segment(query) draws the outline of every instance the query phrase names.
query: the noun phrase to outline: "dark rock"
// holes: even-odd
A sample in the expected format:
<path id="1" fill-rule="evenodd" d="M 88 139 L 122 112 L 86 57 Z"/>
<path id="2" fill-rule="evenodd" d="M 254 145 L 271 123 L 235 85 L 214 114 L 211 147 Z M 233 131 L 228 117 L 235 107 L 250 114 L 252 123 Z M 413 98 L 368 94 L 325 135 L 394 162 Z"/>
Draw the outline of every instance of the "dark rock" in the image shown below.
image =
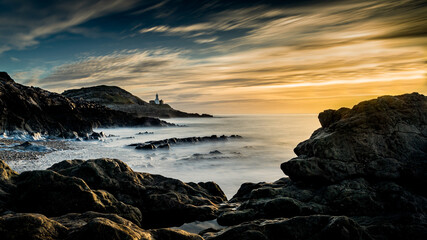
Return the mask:
<path id="1" fill-rule="evenodd" d="M 142 150 L 153 150 L 157 148 L 155 145 L 151 144 L 136 144 L 136 145 L 135 149 Z"/>
<path id="2" fill-rule="evenodd" d="M 0 72 L 0 81 L 12 83 L 14 83 L 14 80 L 5 72 Z"/>
<path id="3" fill-rule="evenodd" d="M 234 226 L 216 233 L 205 233 L 206 239 L 232 239 L 238 236 L 252 236 L 261 239 L 347 239 L 425 239 L 427 235 L 427 219 L 424 215 L 427 211 L 427 193 L 424 186 L 427 182 L 427 100 L 425 96 L 414 93 L 394 97 L 388 96 L 360 103 L 351 109 L 344 108 L 336 111 L 328 110 L 318 115 L 322 127 L 314 132 L 310 139 L 299 144 L 295 149 L 297 157 L 281 165 L 282 170 L 291 178 L 284 178 L 272 183 L 244 183 L 237 193 L 229 202 L 230 208 L 223 207 L 221 215 L 216 219 L 220 225 Z M 288 223 L 297 219 L 301 220 L 300 225 L 287 228 Z M 320 224 L 318 214 L 326 215 Z M 277 220 L 281 217 L 294 217 L 288 220 Z M 343 216 L 337 221 L 333 216 Z M 273 234 L 269 229 L 276 226 Z M 296 235 L 289 235 L 292 231 Z"/>
<path id="4" fill-rule="evenodd" d="M 135 135 L 141 135 L 154 134 L 154 132 L 150 132 L 146 131 L 144 132 L 140 132 Z"/>
<path id="5" fill-rule="evenodd" d="M 215 151 L 210 151 L 209 154 L 221 154 L 223 153 L 217 150 L 213 150 Z"/>
<path id="6" fill-rule="evenodd" d="M 340 216 L 312 215 L 314 216 L 297 217 L 286 219 L 281 218 L 270 220 L 262 220 L 243 224 L 228 228 L 225 229 L 219 232 L 208 232 L 203 234 L 203 237 L 207 240 L 223 240 L 244 239 L 259 240 L 263 239 L 268 240 L 290 239 L 288 240 L 309 239 L 352 239 L 356 240 L 369 239 L 373 239 L 365 229 L 350 218 L 344 216 Z"/>
<path id="7" fill-rule="evenodd" d="M 347 178 L 362 177 L 398 181 L 410 182 L 423 185 L 427 183 L 427 97 L 414 93 L 397 96 L 387 96 L 360 103 L 351 109 L 328 110 L 318 115 L 323 127 L 314 132 L 310 139 L 299 144 L 294 150 L 298 157 L 282 164 L 282 169 L 291 179 L 312 182 L 337 182 Z"/>
<path id="8" fill-rule="evenodd" d="M 25 132 L 30 134 L 35 133 L 46 135 L 74 138 L 75 136 L 74 131 L 80 135 L 87 133 L 91 133 L 93 128 L 99 127 L 120 126 L 165 126 L 169 124 L 158 119 L 146 117 L 136 117 L 130 114 L 110 109 L 104 106 L 79 100 L 70 99 L 62 95 L 40 89 L 40 88 L 29 87 L 16 83 L 5 73 L 0 73 L 0 109 L 2 109 L 2 114 L 0 118 L 0 133 L 4 133 Z"/>
<path id="9" fill-rule="evenodd" d="M 216 135 L 211 135 L 213 136 L 197 137 L 177 138 L 173 138 L 154 141 L 148 141 L 144 143 L 136 143 L 128 145 L 129 146 L 136 146 L 136 149 L 148 150 L 152 149 L 161 148 L 161 146 L 168 148 L 172 145 L 179 144 L 186 144 L 202 142 L 224 141 L 226 141 L 231 138 L 242 138 L 241 136 L 237 135 L 232 135 L 228 137 L 224 135 L 223 135 L 219 137 Z M 218 152 L 214 152 L 215 154 Z"/>
<path id="10" fill-rule="evenodd" d="M 103 132 L 93 132 L 89 137 L 90 140 L 101 140 L 107 137 L 106 136 Z"/>
<path id="11" fill-rule="evenodd" d="M 173 109 L 169 104 L 151 104 L 144 101 L 121 88 L 116 86 L 109 86 L 101 85 L 99 86 L 89 87 L 85 88 L 68 90 L 62 93 L 65 97 L 76 99 L 80 99 L 98 104 L 116 110 L 128 113 L 138 117 L 158 117 L 162 118 L 185 117 L 212 117 L 212 115 L 207 114 L 187 113 Z"/>
<path id="12" fill-rule="evenodd" d="M 45 146 L 34 144 L 30 142 L 27 141 L 23 143 L 15 146 L 13 148 L 26 151 L 44 152 L 52 151 L 53 150 Z"/>
<path id="13" fill-rule="evenodd" d="M 0 235 L 2 240 L 28 239 L 31 240 L 60 240 L 64 239 L 69 240 L 93 239 L 112 240 L 132 239 L 145 240 L 159 239 L 194 240 L 203 240 L 200 236 L 179 230 L 167 229 L 143 230 L 133 223 L 114 214 L 105 214 L 94 212 L 86 212 L 81 214 L 73 213 L 49 219 L 45 215 L 30 213 L 25 213 L 11 214 L 0 216 Z"/>
<path id="14" fill-rule="evenodd" d="M 32 212 L 41 213 L 50 216 L 57 216 L 72 212 L 83 212 L 91 210 L 94 211 L 116 213 L 138 224 L 141 222 L 142 218 L 139 209 L 119 201 L 111 194 L 102 190 L 92 190 L 82 179 L 73 177 L 64 176 L 53 171 L 33 171 L 21 173 L 14 181 L 16 188 L 11 194 L 8 204 L 9 208 L 17 212 Z"/>
<path id="15" fill-rule="evenodd" d="M 209 220 L 216 218 L 219 204 L 226 200 L 225 195 L 215 183 L 201 183 L 197 184 L 193 183 L 186 184 L 178 180 L 150 174 L 134 172 L 125 164 L 122 161 L 113 159 L 97 159 L 95 160 L 81 161 L 77 160 L 73 161 L 64 161 L 54 165 L 49 169 L 64 175 L 76 177 L 83 179 L 92 189 L 102 189 L 111 193 L 119 200 L 123 202 L 139 208 L 143 217 L 142 226 L 146 228 L 175 226 L 188 222 Z"/>
<path id="16" fill-rule="evenodd" d="M 158 146 L 159 149 L 170 149 L 170 144 L 168 143 L 165 144 L 161 145 Z"/>
<path id="17" fill-rule="evenodd" d="M 30 213 L 19 213 L 15 214 L 9 214 L 0 216 L 0 235 L 2 240 L 14 240 L 18 239 L 39 240 L 50 240 L 63 239 L 66 235 L 67 228 L 63 226 L 63 225 L 40 214 Z"/>
<path id="18" fill-rule="evenodd" d="M 13 190 L 16 187 L 13 183 L 13 178 L 14 178 L 19 175 L 13 170 L 2 160 L 0 160 L 0 214 L 8 210 L 6 203 L 9 199 L 10 198 L 10 194 L 9 192 Z"/>

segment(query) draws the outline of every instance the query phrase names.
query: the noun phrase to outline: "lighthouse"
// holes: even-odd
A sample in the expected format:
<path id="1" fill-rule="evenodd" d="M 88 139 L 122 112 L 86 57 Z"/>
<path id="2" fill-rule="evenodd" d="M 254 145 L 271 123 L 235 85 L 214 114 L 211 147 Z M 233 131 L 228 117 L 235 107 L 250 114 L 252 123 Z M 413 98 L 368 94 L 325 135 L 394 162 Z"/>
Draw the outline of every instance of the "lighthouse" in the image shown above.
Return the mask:
<path id="1" fill-rule="evenodd" d="M 160 101 L 157 93 L 156 92 L 155 104 L 159 105 L 160 103 Z"/>

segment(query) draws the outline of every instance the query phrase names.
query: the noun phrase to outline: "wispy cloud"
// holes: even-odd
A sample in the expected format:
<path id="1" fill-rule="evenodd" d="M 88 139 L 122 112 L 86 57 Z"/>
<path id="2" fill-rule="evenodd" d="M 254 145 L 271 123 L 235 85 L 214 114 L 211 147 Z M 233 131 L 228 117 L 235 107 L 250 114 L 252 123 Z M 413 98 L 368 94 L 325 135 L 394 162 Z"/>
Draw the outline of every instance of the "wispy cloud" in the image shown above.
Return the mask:
<path id="1" fill-rule="evenodd" d="M 21 49 L 38 44 L 41 38 L 66 30 L 95 18 L 116 12 L 124 11 L 133 7 L 139 1 L 135 0 L 107 0 L 103 1 L 87 0 L 78 0 L 76 1 L 57 1 L 47 7 L 42 5 L 40 1 L 16 1 L 17 6 L 15 11 L 2 11 L 0 17 L 0 53 L 13 49 Z M 75 32 L 79 28 L 74 28 Z"/>
<path id="2" fill-rule="evenodd" d="M 159 50 L 129 50 L 94 56 L 84 57 L 79 60 L 60 65 L 36 79 L 30 76 L 31 82 L 52 90 L 61 91 L 68 88 L 105 84 L 121 86 L 148 100 L 156 91 L 166 96 L 166 100 L 184 109 L 195 111 L 208 105 L 215 112 L 225 112 L 225 108 L 235 112 L 264 111 L 276 112 L 306 111 L 316 112 L 324 108 L 351 104 L 369 97 L 415 91 L 427 91 L 425 54 L 427 18 L 423 14 L 427 7 L 418 1 L 413 0 L 399 1 L 376 0 L 372 1 L 345 1 L 296 7 L 273 7 L 266 5 L 224 10 L 205 16 L 202 20 L 180 25 L 164 24 L 134 28 L 138 34 L 157 34 L 161 37 L 181 37 L 197 44 L 198 49 L 169 47 L 164 47 Z M 38 37 L 29 37 L 27 42 L 36 41 Z M 166 4 L 155 7 L 161 10 Z M 14 46 L 5 44 L 6 49 Z M 204 57 L 197 57 L 201 52 Z"/>
<path id="3" fill-rule="evenodd" d="M 193 41 L 200 44 L 211 43 L 217 40 L 219 38 L 217 37 L 210 37 L 212 38 L 197 39 Z"/>

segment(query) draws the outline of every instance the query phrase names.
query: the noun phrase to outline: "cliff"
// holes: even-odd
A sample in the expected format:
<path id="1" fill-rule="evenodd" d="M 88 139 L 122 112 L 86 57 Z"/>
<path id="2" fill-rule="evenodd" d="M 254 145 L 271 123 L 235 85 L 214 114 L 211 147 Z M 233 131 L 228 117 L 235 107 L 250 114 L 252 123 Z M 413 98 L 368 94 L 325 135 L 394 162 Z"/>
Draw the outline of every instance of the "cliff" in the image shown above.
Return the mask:
<path id="1" fill-rule="evenodd" d="M 130 114 L 110 109 L 101 105 L 84 101 L 71 99 L 59 94 L 51 92 L 39 88 L 26 86 L 16 83 L 6 72 L 0 72 L 0 133 L 26 132 L 30 134 L 34 134 L 38 133 L 53 136 L 73 137 L 75 135 L 85 135 L 92 132 L 93 128 L 100 127 L 125 126 L 165 126 L 169 124 L 158 119 L 146 117 L 136 117 Z"/>
<path id="2" fill-rule="evenodd" d="M 108 86 L 102 85 L 92 87 L 77 89 L 66 90 L 62 94 L 67 97 L 75 99 L 80 99 L 102 105 L 112 109 L 129 113 L 139 117 L 158 117 L 162 118 L 185 117 L 213 117 L 207 114 L 187 113 L 174 109 L 167 104 L 152 104 L 148 103 L 117 86 Z"/>

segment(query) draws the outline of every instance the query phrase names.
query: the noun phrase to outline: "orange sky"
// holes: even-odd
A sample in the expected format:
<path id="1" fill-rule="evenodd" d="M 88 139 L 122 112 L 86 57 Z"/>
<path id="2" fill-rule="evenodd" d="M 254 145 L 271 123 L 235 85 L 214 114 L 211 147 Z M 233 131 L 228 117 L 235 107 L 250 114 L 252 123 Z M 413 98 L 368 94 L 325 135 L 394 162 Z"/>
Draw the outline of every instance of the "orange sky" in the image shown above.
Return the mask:
<path id="1" fill-rule="evenodd" d="M 175 108 L 185 111 L 217 114 L 226 113 L 238 114 L 243 113 L 316 113 L 329 108 L 350 107 L 361 101 L 384 95 L 392 95 L 415 92 L 427 94 L 427 6 L 415 0 L 396 1 L 376 0 L 340 1 L 329 3 L 310 3 L 298 6 L 270 5 L 243 6 L 206 13 L 202 18 L 193 18 L 185 23 L 169 22 L 132 27 L 132 34 L 116 41 L 131 39 L 142 42 L 155 37 L 155 47 L 145 48 L 123 48 L 100 54 L 86 52 L 76 59 L 60 63 L 49 68 L 33 68 L 27 71 L 17 71 L 11 75 L 20 82 L 46 88 L 53 91 L 61 92 L 66 89 L 104 84 L 120 86 L 147 101 L 154 98 L 155 93 L 159 93 L 160 97 Z M 172 43 L 182 41 L 179 46 Z"/>

